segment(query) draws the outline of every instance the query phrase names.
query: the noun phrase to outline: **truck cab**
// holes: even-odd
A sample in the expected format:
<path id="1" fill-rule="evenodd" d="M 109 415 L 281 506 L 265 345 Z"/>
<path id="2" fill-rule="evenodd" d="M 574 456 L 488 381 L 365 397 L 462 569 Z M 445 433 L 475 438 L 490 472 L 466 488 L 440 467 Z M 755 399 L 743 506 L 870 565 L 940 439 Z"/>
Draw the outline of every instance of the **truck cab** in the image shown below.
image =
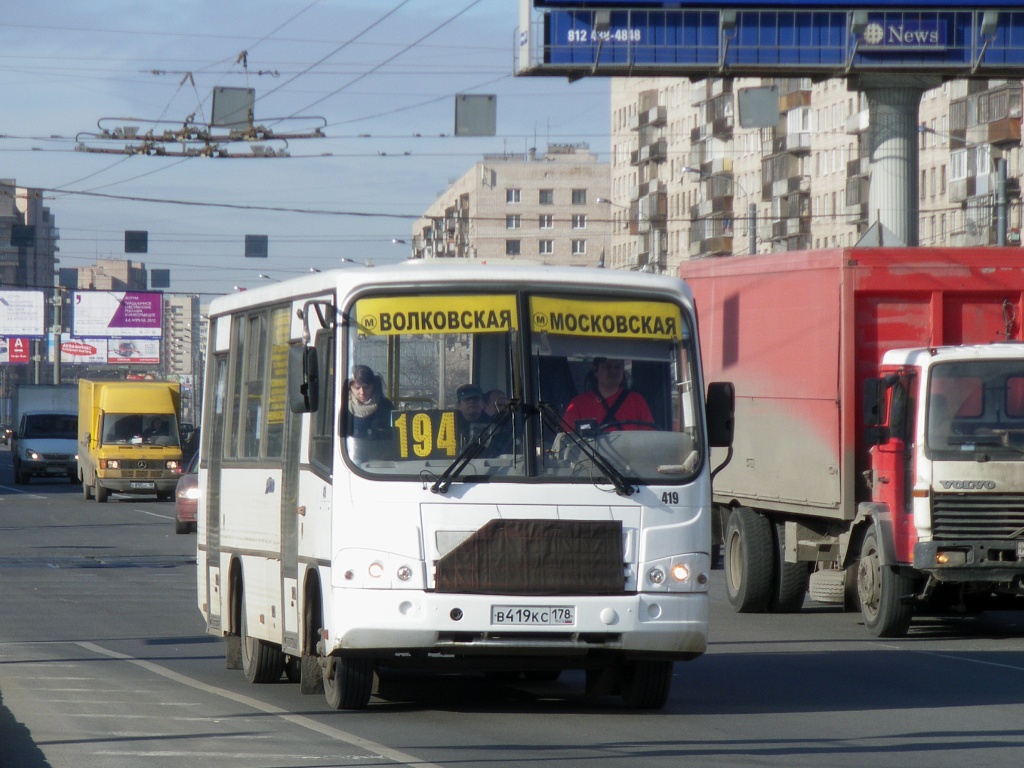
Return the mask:
<path id="1" fill-rule="evenodd" d="M 872 501 L 864 510 L 873 519 L 875 551 L 862 552 L 859 596 L 863 604 L 882 624 L 907 622 L 913 604 L 957 610 L 978 609 L 1024 598 L 1024 343 L 1008 342 L 982 345 L 890 350 L 882 357 L 881 378 L 870 380 L 865 388 L 865 410 L 871 454 Z"/>

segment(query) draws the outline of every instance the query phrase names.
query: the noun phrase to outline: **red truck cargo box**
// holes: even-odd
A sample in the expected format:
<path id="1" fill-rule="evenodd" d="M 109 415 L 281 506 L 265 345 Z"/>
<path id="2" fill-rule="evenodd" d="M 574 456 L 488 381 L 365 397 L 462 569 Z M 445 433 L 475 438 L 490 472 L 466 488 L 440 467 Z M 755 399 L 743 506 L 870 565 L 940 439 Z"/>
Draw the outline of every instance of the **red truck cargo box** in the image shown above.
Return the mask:
<path id="1" fill-rule="evenodd" d="M 858 501 L 870 497 L 862 473 L 870 466 L 863 440 L 862 381 L 877 374 L 882 355 L 886 349 L 1020 339 L 1024 299 L 1024 251 L 1018 248 L 858 248 L 685 261 L 679 275 L 693 287 L 698 311 L 705 379 L 734 381 L 737 395 L 736 434 L 732 463 L 715 479 L 715 496 L 719 502 L 736 501 L 756 508 L 851 520 Z"/>

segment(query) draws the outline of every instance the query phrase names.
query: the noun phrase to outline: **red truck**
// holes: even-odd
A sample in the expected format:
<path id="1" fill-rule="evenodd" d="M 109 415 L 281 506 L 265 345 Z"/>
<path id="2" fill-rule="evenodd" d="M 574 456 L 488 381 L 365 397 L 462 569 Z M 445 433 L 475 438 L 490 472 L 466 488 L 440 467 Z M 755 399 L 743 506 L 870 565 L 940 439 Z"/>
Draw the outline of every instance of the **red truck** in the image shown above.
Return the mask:
<path id="1" fill-rule="evenodd" d="M 811 599 L 859 607 L 869 632 L 882 638 L 904 635 L 915 613 L 964 612 L 1024 605 L 1024 334 L 1024 258 L 1019 248 L 859 248 L 687 261 L 679 270 L 696 295 L 704 366 L 710 379 L 732 380 L 736 388 L 736 429 L 732 459 L 715 478 L 716 532 L 723 549 L 728 596 L 739 612 L 799 611 L 809 590 Z"/>

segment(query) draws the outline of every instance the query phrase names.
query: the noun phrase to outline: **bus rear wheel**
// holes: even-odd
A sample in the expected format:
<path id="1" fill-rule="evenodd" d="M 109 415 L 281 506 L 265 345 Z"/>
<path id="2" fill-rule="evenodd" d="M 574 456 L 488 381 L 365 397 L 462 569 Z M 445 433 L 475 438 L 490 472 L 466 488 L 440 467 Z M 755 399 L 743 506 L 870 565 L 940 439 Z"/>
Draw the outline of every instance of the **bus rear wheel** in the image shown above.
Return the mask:
<path id="1" fill-rule="evenodd" d="M 247 613 L 243 594 L 240 620 L 242 668 L 247 679 L 252 683 L 272 683 L 280 679 L 284 668 L 284 657 L 279 647 L 266 641 L 251 637 L 248 631 Z"/>
<path id="2" fill-rule="evenodd" d="M 326 702 L 334 709 L 363 709 L 367 707 L 372 691 L 374 672 L 374 664 L 371 659 L 355 658 L 343 658 L 332 656 L 325 658 L 322 678 Z"/>

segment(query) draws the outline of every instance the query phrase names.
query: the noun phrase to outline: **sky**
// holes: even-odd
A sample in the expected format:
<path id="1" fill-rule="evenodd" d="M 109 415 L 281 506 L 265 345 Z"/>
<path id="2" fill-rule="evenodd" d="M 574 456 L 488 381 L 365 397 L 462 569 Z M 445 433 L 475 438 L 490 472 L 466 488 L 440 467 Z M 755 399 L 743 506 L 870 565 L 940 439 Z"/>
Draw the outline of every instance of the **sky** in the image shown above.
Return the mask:
<path id="1" fill-rule="evenodd" d="M 4 2 L 0 8 L 0 178 L 42 190 L 59 229 L 60 267 L 87 267 L 100 258 L 141 260 L 149 269 L 171 269 L 171 293 L 216 294 L 356 262 L 393 263 L 409 257 L 413 221 L 454 181 L 487 153 L 545 151 L 549 143 L 585 143 L 606 162 L 609 148 L 609 85 L 607 79 L 587 78 L 570 84 L 563 78 L 514 76 L 514 43 L 519 22 L 519 0 L 178 0 L 172 3 L 131 0 L 39 0 L 33 3 Z M 180 157 L 180 145 L 165 145 L 168 156 L 110 154 L 81 149 L 124 150 L 127 140 L 96 138 L 101 131 L 130 126 L 157 133 L 210 122 L 214 88 L 255 88 L 255 122 L 277 133 L 308 134 L 320 127 L 324 137 L 267 142 L 266 147 L 289 157 L 255 158 L 244 143 L 224 145 L 235 158 Z M 494 137 L 454 137 L 455 94 L 496 94 L 498 131 Z M 148 254 L 124 254 L 124 230 L 148 231 Z M 244 258 L 245 235 L 268 235 L 268 259 Z"/>

